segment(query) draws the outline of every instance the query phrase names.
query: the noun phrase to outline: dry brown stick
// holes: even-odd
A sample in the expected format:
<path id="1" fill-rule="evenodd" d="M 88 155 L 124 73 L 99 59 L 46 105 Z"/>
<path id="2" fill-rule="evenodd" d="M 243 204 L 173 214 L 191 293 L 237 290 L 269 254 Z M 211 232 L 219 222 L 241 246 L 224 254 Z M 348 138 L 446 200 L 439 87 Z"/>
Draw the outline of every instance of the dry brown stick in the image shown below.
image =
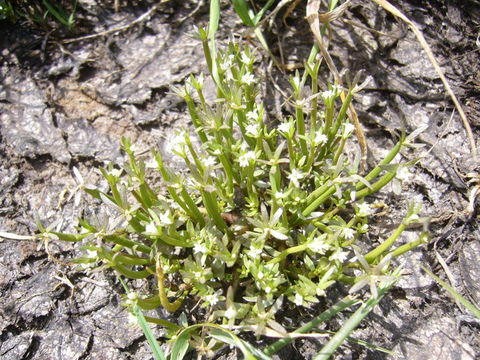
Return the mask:
<path id="1" fill-rule="evenodd" d="M 422 33 L 411 20 L 406 17 L 402 12 L 385 0 L 372 0 L 389 12 L 404 21 L 411 29 L 417 38 L 427 55 L 434 68 L 441 79 L 459 114 L 461 118 L 469 140 L 472 153 L 474 159 L 477 159 L 477 149 L 471 128 L 462 107 L 444 75 L 442 70 Z"/>
<path id="2" fill-rule="evenodd" d="M 406 39 L 402 36 L 398 36 L 376 30 L 370 27 L 366 26 L 354 21 L 346 19 L 339 19 L 344 23 L 349 24 L 356 27 L 363 29 L 371 33 L 379 35 L 385 37 L 387 37 L 398 40 L 403 40 L 411 43 L 415 43 L 415 41 L 408 39 Z"/>
<path id="3" fill-rule="evenodd" d="M 146 12 L 131 22 L 125 25 L 107 30 L 102 32 L 96 33 L 75 38 L 62 40 L 64 41 L 61 42 L 65 44 L 87 40 L 103 36 L 113 33 L 124 31 L 137 24 L 148 19 L 157 9 L 165 0 L 162 0 Z"/>

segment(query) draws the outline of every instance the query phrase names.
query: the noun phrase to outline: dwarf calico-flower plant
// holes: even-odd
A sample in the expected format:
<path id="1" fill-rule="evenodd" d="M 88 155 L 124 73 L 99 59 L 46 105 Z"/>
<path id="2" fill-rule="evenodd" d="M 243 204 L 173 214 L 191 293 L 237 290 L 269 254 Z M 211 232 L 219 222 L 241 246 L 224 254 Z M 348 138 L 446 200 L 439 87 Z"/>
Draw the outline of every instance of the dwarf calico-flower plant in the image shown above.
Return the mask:
<path id="1" fill-rule="evenodd" d="M 182 129 L 174 139 L 171 150 L 184 165 L 185 171 L 171 170 L 160 151 L 154 149 L 151 160 L 143 158 L 128 139 L 123 139 L 123 148 L 129 160 L 123 171 L 113 167 L 101 171 L 109 186 L 108 190 L 85 188 L 88 193 L 108 205 L 118 219 L 113 226 L 101 226 L 90 219 L 81 219 L 79 236 L 50 232 L 51 236 L 66 240 L 82 242 L 86 254 L 76 262 L 88 266 L 106 266 L 128 279 L 154 279 L 152 292 L 127 297 L 128 302 L 147 310 L 161 307 L 173 312 L 181 309 L 185 298 L 205 309 L 207 321 L 237 328 L 243 326 L 261 335 L 271 326 L 278 328 L 274 314 L 283 306 L 311 306 L 327 295 L 333 284 L 342 284 L 357 293 L 368 285 L 373 293 L 378 280 L 391 275 L 394 258 L 422 243 L 426 237 L 422 236 L 414 242 L 398 246 L 397 241 L 408 224 L 418 220 L 419 207 L 411 206 L 404 222 L 386 239 L 369 237 L 368 219 L 375 211 L 368 198 L 392 181 L 405 179 L 405 170 L 410 164 L 396 165 L 393 160 L 412 138 L 400 137 L 397 143 L 379 163 L 365 175 L 359 174 L 354 139 L 355 127 L 349 121 L 347 110 L 357 92 L 361 90 L 357 78 L 347 89 L 334 84 L 318 84 L 319 64 L 307 64 L 305 75 L 297 74 L 291 78 L 291 98 L 285 102 L 292 105 L 284 119 L 274 119 L 266 112 L 257 86 L 262 80 L 255 71 L 255 53 L 232 42 L 225 50 L 206 55 L 217 90 L 217 101 L 207 104 L 203 91 L 204 78 L 191 76 L 184 87 L 172 89 L 185 100 L 195 130 Z M 152 170 L 160 176 L 161 182 L 150 182 Z M 161 319 L 147 318 L 159 324 Z"/>

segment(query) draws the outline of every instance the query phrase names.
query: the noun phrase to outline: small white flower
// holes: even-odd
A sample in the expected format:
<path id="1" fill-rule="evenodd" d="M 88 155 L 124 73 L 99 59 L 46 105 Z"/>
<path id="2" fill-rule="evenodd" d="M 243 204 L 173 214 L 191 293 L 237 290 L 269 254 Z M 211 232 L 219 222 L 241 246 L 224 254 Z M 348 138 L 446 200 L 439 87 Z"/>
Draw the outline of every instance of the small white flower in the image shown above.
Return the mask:
<path id="1" fill-rule="evenodd" d="M 256 155 L 254 151 L 249 151 L 239 157 L 239 163 L 241 167 L 245 167 L 249 166 L 251 162 L 256 160 Z"/>
<path id="2" fill-rule="evenodd" d="M 129 292 L 127 295 L 127 299 L 131 301 L 133 301 L 137 299 L 138 297 L 137 293 L 133 292 Z"/>
<path id="3" fill-rule="evenodd" d="M 237 314 L 236 310 L 234 308 L 230 307 L 231 308 L 228 308 L 225 312 L 224 316 L 228 319 L 234 319 Z"/>
<path id="4" fill-rule="evenodd" d="M 138 324 L 138 318 L 133 314 L 132 313 L 128 313 L 128 317 L 127 315 L 128 320 L 127 321 L 130 326 L 137 326 Z"/>
<path id="5" fill-rule="evenodd" d="M 335 97 L 335 93 L 331 90 L 326 90 L 328 91 L 324 91 L 321 96 L 322 96 L 322 98 L 326 101 L 328 101 L 334 98 Z"/>
<path id="6" fill-rule="evenodd" d="M 158 162 L 154 159 L 153 159 L 149 160 L 149 161 L 145 163 L 145 166 L 148 168 L 157 169 L 158 167 Z"/>
<path id="7" fill-rule="evenodd" d="M 408 169 L 407 167 L 403 166 L 397 170 L 396 177 L 399 180 L 403 182 L 404 181 L 409 181 L 412 175 Z"/>
<path id="8" fill-rule="evenodd" d="M 248 85 L 253 85 L 251 84 L 255 83 L 255 78 L 253 74 L 249 73 L 246 73 L 242 76 L 241 81 L 242 83 Z"/>
<path id="9" fill-rule="evenodd" d="M 359 228 L 359 232 L 363 233 L 367 233 L 369 229 L 369 225 L 368 224 L 364 224 Z"/>
<path id="10" fill-rule="evenodd" d="M 234 79 L 232 72 L 230 70 L 225 72 L 225 77 L 228 82 L 233 81 Z"/>
<path id="11" fill-rule="evenodd" d="M 330 245 L 323 241 L 323 239 L 319 237 L 316 237 L 312 242 L 308 244 L 308 247 L 313 251 L 321 255 L 325 254 L 325 253 L 328 249 L 329 251 Z"/>
<path id="12" fill-rule="evenodd" d="M 120 177 L 123 171 L 122 169 L 112 169 L 108 174 L 114 177 Z"/>
<path id="13" fill-rule="evenodd" d="M 172 140 L 171 142 L 172 150 L 178 153 L 183 153 L 186 145 L 184 133 L 179 133 L 179 134 L 175 135 Z"/>
<path id="14" fill-rule="evenodd" d="M 285 122 L 287 123 L 282 123 L 277 127 L 278 131 L 288 134 L 290 133 L 291 129 L 293 124 L 290 122 Z"/>
<path id="15" fill-rule="evenodd" d="M 96 250 L 87 250 L 86 253 L 86 257 L 90 259 L 96 259 L 98 256 L 98 254 Z"/>
<path id="16" fill-rule="evenodd" d="M 342 86 L 341 86 L 337 84 L 336 84 L 332 86 L 332 90 L 336 97 L 337 96 L 343 91 L 343 90 Z"/>
<path id="17" fill-rule="evenodd" d="M 258 119 L 258 113 L 256 109 L 253 110 L 248 112 L 247 112 L 246 116 L 248 120 L 255 121 Z"/>
<path id="18" fill-rule="evenodd" d="M 272 288 L 268 286 L 265 288 L 265 293 L 268 294 L 272 292 Z"/>
<path id="19" fill-rule="evenodd" d="M 332 261 L 337 260 L 341 262 L 343 262 L 347 259 L 348 253 L 346 252 L 341 251 L 337 251 L 331 255 L 329 259 L 330 260 Z"/>
<path id="20" fill-rule="evenodd" d="M 288 178 L 296 187 L 300 187 L 299 180 L 300 180 L 306 175 L 297 169 L 293 169 L 289 175 L 288 174 Z"/>
<path id="21" fill-rule="evenodd" d="M 134 144 L 133 143 L 130 147 L 130 149 L 132 152 L 136 152 L 140 151 L 140 149 L 138 145 Z"/>
<path id="22" fill-rule="evenodd" d="M 257 275 L 257 278 L 260 280 L 264 278 L 264 273 L 261 271 L 259 271 Z"/>
<path id="23" fill-rule="evenodd" d="M 308 99 L 304 98 L 300 98 L 302 99 L 298 99 L 295 101 L 295 105 L 296 107 L 305 109 L 308 102 Z"/>
<path id="24" fill-rule="evenodd" d="M 212 167 L 216 165 L 216 159 L 214 157 L 210 156 L 209 156 L 203 160 L 203 165 L 208 168 Z"/>
<path id="25" fill-rule="evenodd" d="M 409 216 L 405 219 L 405 223 L 409 224 L 415 222 L 417 222 L 420 218 L 417 214 L 413 214 Z"/>
<path id="26" fill-rule="evenodd" d="M 83 270 L 88 272 L 92 267 L 94 267 L 95 264 L 93 263 L 82 263 L 78 265 L 80 266 L 79 267 Z"/>
<path id="27" fill-rule="evenodd" d="M 246 150 L 247 152 L 248 147 L 249 147 L 247 142 L 243 141 L 240 145 L 240 150 L 245 152 Z"/>
<path id="28" fill-rule="evenodd" d="M 246 126 L 245 130 L 247 135 L 251 136 L 252 137 L 258 137 L 260 129 L 260 128 L 259 124 L 255 123 L 254 123 Z"/>
<path id="29" fill-rule="evenodd" d="M 219 300 L 219 295 L 217 293 L 213 293 L 215 294 L 207 295 L 205 298 L 207 302 L 208 302 L 213 306 L 217 304 Z"/>
<path id="30" fill-rule="evenodd" d="M 345 239 L 350 240 L 352 240 L 353 239 L 355 235 L 355 231 L 353 229 L 349 228 L 343 228 L 342 231 L 342 233 Z"/>
<path id="31" fill-rule="evenodd" d="M 250 64 L 251 60 L 251 58 L 244 52 L 242 52 L 241 55 L 241 62 L 247 65 Z"/>
<path id="32" fill-rule="evenodd" d="M 346 123 L 345 125 L 344 123 L 344 131 L 343 136 L 346 137 L 350 136 L 350 134 L 354 131 L 355 127 L 354 125 L 350 123 Z"/>
<path id="33" fill-rule="evenodd" d="M 258 248 L 251 247 L 248 251 L 247 255 L 252 258 L 254 259 L 258 258 L 261 254 L 262 253 L 262 249 L 258 249 Z"/>
<path id="34" fill-rule="evenodd" d="M 201 72 L 197 78 L 196 77 L 197 82 L 201 88 L 202 86 L 203 88 L 205 78 L 203 72 Z"/>
<path id="35" fill-rule="evenodd" d="M 350 194 L 350 197 L 352 201 L 355 201 L 356 199 L 356 190 L 352 190 Z"/>
<path id="36" fill-rule="evenodd" d="M 276 200 L 280 200 L 285 198 L 286 197 L 285 193 L 281 191 L 277 191 L 274 195 L 274 197 Z"/>
<path id="37" fill-rule="evenodd" d="M 200 253 L 205 254 L 207 252 L 207 248 L 205 244 L 201 243 L 196 243 L 194 246 L 193 251 L 194 249 L 194 253 Z"/>
<path id="38" fill-rule="evenodd" d="M 315 134 L 314 143 L 318 145 L 323 144 L 324 144 L 328 141 L 328 137 L 319 130 Z"/>
<path id="39" fill-rule="evenodd" d="M 172 220 L 170 218 L 170 211 L 166 211 L 165 213 L 161 213 L 159 217 L 159 219 L 162 225 L 169 225 L 173 224 Z"/>
<path id="40" fill-rule="evenodd" d="M 310 220 L 311 219 L 315 219 L 320 217 L 324 215 L 324 212 L 318 211 L 314 211 L 316 212 L 313 212 L 306 218 Z"/>
<path id="41" fill-rule="evenodd" d="M 298 293 L 296 293 L 295 296 L 294 303 L 298 306 L 302 306 L 304 302 L 303 296 Z"/>
<path id="42" fill-rule="evenodd" d="M 158 232 L 157 227 L 157 225 L 152 220 L 145 228 L 145 233 L 152 234 L 156 234 Z"/>
<path id="43" fill-rule="evenodd" d="M 358 210 L 357 215 L 361 217 L 365 217 L 370 215 L 372 212 L 371 208 L 369 204 L 365 202 L 359 204 L 357 204 L 358 208 Z"/>
<path id="44" fill-rule="evenodd" d="M 230 58 L 224 60 L 220 65 L 221 70 L 225 71 L 229 69 L 232 65 L 232 58 L 228 57 Z"/>
<path id="45" fill-rule="evenodd" d="M 297 87 L 297 90 L 300 86 L 300 78 L 298 76 L 294 76 L 296 77 L 293 77 L 293 82 L 296 89 Z"/>

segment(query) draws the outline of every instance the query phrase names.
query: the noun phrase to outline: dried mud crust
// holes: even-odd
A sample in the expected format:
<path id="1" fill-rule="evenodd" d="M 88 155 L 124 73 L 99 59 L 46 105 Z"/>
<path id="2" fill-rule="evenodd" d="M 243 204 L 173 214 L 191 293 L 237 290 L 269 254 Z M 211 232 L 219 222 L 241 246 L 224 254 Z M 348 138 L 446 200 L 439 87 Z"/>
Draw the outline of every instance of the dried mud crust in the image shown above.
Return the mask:
<path id="1" fill-rule="evenodd" d="M 109 161 L 123 162 L 122 154 L 118 150 L 119 138 L 126 135 L 143 147 L 168 147 L 166 140 L 178 127 L 189 124 L 183 104 L 168 93 L 168 86 L 182 82 L 189 73 L 205 70 L 200 43 L 189 36 L 194 30 L 193 25 L 206 25 L 208 6 L 195 1 L 172 1 L 160 6 L 146 19 L 121 32 L 72 43 L 61 42 L 68 37 L 77 37 L 130 24 L 156 5 L 156 1 L 124 2 L 118 13 L 113 13 L 113 2 L 80 1 L 76 34 L 55 33 L 50 37 L 32 28 L 2 26 L 0 80 L 0 230 L 29 235 L 35 231 L 34 209 L 47 224 L 63 219 L 59 226 L 64 230 L 72 230 L 78 215 L 89 212 L 91 204 L 87 198 L 72 192 L 78 185 L 72 176 L 71 166 L 79 168 L 87 183 L 98 183 L 100 177 L 93 169 Z M 348 342 L 336 355 L 335 359 L 474 359 L 480 356 L 477 322 L 459 309 L 433 281 L 420 272 L 418 263 L 427 264 L 440 274 L 444 274 L 438 258 L 447 262 L 455 289 L 480 306 L 480 290 L 478 283 L 480 256 L 480 232 L 478 224 L 478 205 L 473 210 L 468 208 L 470 185 L 466 174 L 479 172 L 478 163 L 472 161 L 464 129 L 437 76 L 406 26 L 371 3 L 354 0 L 342 19 L 333 24 L 332 55 L 339 68 L 364 69 L 374 80 L 357 100 L 356 106 L 370 142 L 370 159 L 378 159 L 393 145 L 392 132 L 405 127 L 408 133 L 426 123 L 430 127 L 419 139 L 429 147 L 435 145 L 414 170 L 414 177 L 402 196 L 396 197 L 387 191 L 377 198 L 390 206 L 389 214 L 378 226 L 380 239 L 402 218 L 407 200 L 420 196 L 424 203 L 424 215 L 431 217 L 432 242 L 408 258 L 405 265 L 408 274 L 355 333 L 355 337 L 392 349 L 396 355 L 386 355 Z M 44 243 L 4 240 L 0 245 L 0 359 L 151 359 L 140 329 L 128 325 L 127 314 L 120 305 L 120 286 L 111 274 L 86 275 L 48 259 Z M 461 102 L 478 138 L 480 123 L 480 70 L 478 36 L 480 17 L 478 1 L 433 1 L 399 1 L 395 4 L 421 28 Z M 281 23 L 282 11 L 267 35 L 275 55 L 292 64 L 302 62 L 313 43 L 304 18 L 304 7 L 298 6 L 286 20 L 288 27 Z M 311 359 L 323 341 L 299 340 L 278 355 L 279 359 Z M 222 39 L 230 33 L 241 31 L 242 27 L 230 8 L 224 5 Z M 50 243 L 50 255 L 65 261 L 75 255 L 74 245 L 63 243 Z M 273 87 L 265 86 L 265 101 L 273 118 L 284 99 Z M 307 321 L 320 309 L 285 309 L 284 316 Z M 284 89 L 287 78 L 279 70 L 269 74 Z M 216 357 L 224 359 L 237 358 L 236 352 L 225 348 Z M 267 69 L 268 57 L 259 57 L 259 69 Z M 329 323 L 332 330 L 339 327 L 340 321 Z M 415 237 L 414 228 L 404 238 Z M 420 155 L 412 152 L 408 158 Z"/>

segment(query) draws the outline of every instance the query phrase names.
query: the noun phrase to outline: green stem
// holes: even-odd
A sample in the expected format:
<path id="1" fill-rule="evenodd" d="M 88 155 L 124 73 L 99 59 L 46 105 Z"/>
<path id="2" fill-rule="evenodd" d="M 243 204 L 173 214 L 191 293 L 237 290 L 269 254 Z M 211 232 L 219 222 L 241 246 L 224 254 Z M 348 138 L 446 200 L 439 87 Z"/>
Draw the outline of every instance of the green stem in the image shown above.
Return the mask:
<path id="1" fill-rule="evenodd" d="M 428 242 L 428 238 L 427 234 L 421 234 L 418 239 L 415 240 L 411 242 L 405 244 L 399 247 L 393 251 L 391 253 L 393 257 L 397 257 L 417 247 L 422 244 L 424 244 Z"/>
<path id="2" fill-rule="evenodd" d="M 346 141 L 346 139 L 344 138 L 342 138 L 340 143 L 338 146 L 332 162 L 333 167 L 334 166 L 336 166 L 339 159 L 343 151 Z"/>
<path id="3" fill-rule="evenodd" d="M 152 250 L 151 248 L 143 244 L 138 243 L 130 240 L 125 237 L 118 235 L 106 235 L 105 237 L 104 235 L 104 240 L 109 241 L 122 246 L 137 250 L 144 253 L 148 255 L 150 255 Z"/>
<path id="4" fill-rule="evenodd" d="M 359 200 L 364 197 L 372 194 L 379 191 L 379 190 L 392 181 L 396 174 L 396 172 L 390 172 L 386 174 L 375 183 L 373 184 L 371 188 L 365 188 L 361 190 L 356 193 L 356 200 Z M 365 187 L 365 184 L 361 183 L 357 183 L 363 185 L 360 187 Z"/>
<path id="5" fill-rule="evenodd" d="M 347 93 L 347 95 L 338 114 L 336 119 L 335 124 L 332 130 L 329 134 L 329 141 L 334 138 L 338 131 L 346 116 L 347 111 L 353 98 L 353 94 L 351 90 Z"/>
<path id="6" fill-rule="evenodd" d="M 390 163 L 395 157 L 401 149 L 403 145 L 403 139 L 401 139 L 395 146 L 379 164 L 379 165 L 374 168 L 370 173 L 365 176 L 365 180 L 369 182 L 373 180 L 379 175 L 382 170 L 382 165 L 386 165 Z M 361 182 L 359 182 L 356 186 L 356 191 L 360 190 L 366 186 L 366 185 Z M 358 197 L 358 192 L 357 195 Z"/>
<path id="7" fill-rule="evenodd" d="M 334 194 L 336 190 L 335 186 L 329 186 L 331 187 L 309 205 L 302 213 L 303 216 L 306 217 L 308 216 L 314 211 L 325 201 L 332 195 Z"/>
<path id="8" fill-rule="evenodd" d="M 289 248 L 283 251 L 277 256 L 268 262 L 268 264 L 274 264 L 280 262 L 285 259 L 288 255 L 293 254 L 299 252 L 305 251 L 308 247 L 307 245 L 303 244 L 304 245 L 300 245 Z"/>
<path id="9" fill-rule="evenodd" d="M 406 225 L 402 223 L 398 227 L 395 231 L 390 237 L 377 247 L 376 248 L 365 255 L 365 259 L 368 263 L 372 263 L 379 256 L 389 249 L 394 243 L 406 228 Z"/>
<path id="10" fill-rule="evenodd" d="M 187 206 L 193 216 L 193 219 L 203 227 L 205 224 L 205 220 L 197 206 L 189 194 L 183 186 L 182 189 L 180 193 L 182 197 L 185 202 L 186 208 Z"/>
<path id="11" fill-rule="evenodd" d="M 145 316 L 145 319 L 147 322 L 162 326 L 163 327 L 168 328 L 174 331 L 178 331 L 182 328 L 181 327 L 169 321 L 162 319 L 155 318 L 147 316 Z"/>
<path id="12" fill-rule="evenodd" d="M 202 127 L 203 127 L 202 121 L 199 115 L 198 115 L 194 101 L 192 100 L 190 96 L 189 96 L 185 98 L 187 105 L 187 107 L 190 117 L 198 135 L 199 136 L 202 143 L 207 143 L 208 139 Z"/>
<path id="13" fill-rule="evenodd" d="M 157 257 L 157 262 L 156 269 L 158 289 L 159 297 L 161 305 L 169 312 L 172 313 L 176 311 L 183 303 L 184 299 L 184 296 L 179 297 L 178 299 L 173 302 L 170 302 L 167 296 L 165 287 L 164 286 L 164 275 L 162 266 L 160 261 L 160 257 Z"/>
<path id="14" fill-rule="evenodd" d="M 233 234 L 226 223 L 222 217 L 216 200 L 210 192 L 204 190 L 201 191 L 204 204 L 208 214 L 212 219 L 216 226 L 222 231 L 227 234 L 231 237 Z"/>
<path id="15" fill-rule="evenodd" d="M 239 175 L 233 171 L 233 169 L 232 165 L 230 161 L 224 153 L 221 153 L 218 157 L 218 158 L 222 164 L 228 179 L 229 183 L 231 182 L 231 186 L 233 190 L 233 185 L 234 179 L 237 183 L 241 183 L 241 179 Z"/>
<path id="16" fill-rule="evenodd" d="M 296 168 L 297 160 L 297 155 L 294 149 L 294 147 L 292 139 L 289 137 L 288 136 L 287 141 L 288 153 L 290 161 L 289 164 L 289 169 L 291 170 L 295 168 Z"/>
<path id="17" fill-rule="evenodd" d="M 109 260 L 115 263 L 115 264 L 136 265 L 136 266 L 141 265 L 145 265 L 152 264 L 152 261 L 149 259 L 141 258 L 137 256 L 124 254 L 118 253 L 120 252 L 115 253 L 114 251 L 110 251 L 105 249 L 102 249 L 102 255 L 103 255 Z"/>
<path id="18" fill-rule="evenodd" d="M 144 270 L 138 271 L 132 270 L 128 268 L 125 266 L 118 264 L 112 264 L 111 267 L 119 273 L 131 279 L 143 279 L 148 277 L 152 275 L 152 271 L 153 267 Z"/>
<path id="19" fill-rule="evenodd" d="M 142 309 L 147 310 L 153 310 L 161 306 L 161 303 L 158 294 L 157 295 L 147 298 L 137 298 L 136 301 L 137 305 Z"/>
<path id="20" fill-rule="evenodd" d="M 303 110 L 300 106 L 296 106 L 296 116 L 297 122 L 296 120 L 297 126 L 297 133 L 299 137 L 300 146 L 302 151 L 302 154 L 307 154 L 307 147 L 306 142 L 304 138 L 305 134 L 305 123 Z"/>
<path id="21" fill-rule="evenodd" d="M 313 199 L 315 199 L 325 192 L 331 185 L 326 182 L 322 185 L 322 186 L 313 191 L 310 195 L 308 195 L 306 199 L 306 203 L 309 204 L 315 200 Z"/>

